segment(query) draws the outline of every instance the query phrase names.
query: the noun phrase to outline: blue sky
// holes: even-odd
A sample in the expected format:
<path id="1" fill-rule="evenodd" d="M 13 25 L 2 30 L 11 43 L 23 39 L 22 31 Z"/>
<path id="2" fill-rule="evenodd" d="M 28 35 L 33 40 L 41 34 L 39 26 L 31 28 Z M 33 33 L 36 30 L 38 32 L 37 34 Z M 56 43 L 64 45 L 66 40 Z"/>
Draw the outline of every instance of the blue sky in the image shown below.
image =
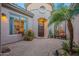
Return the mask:
<path id="1" fill-rule="evenodd" d="M 55 7 L 56 9 L 60 8 L 60 7 L 62 3 L 55 3 Z M 70 4 L 69 3 L 65 3 L 65 6 L 69 6 Z"/>
<path id="2" fill-rule="evenodd" d="M 24 5 L 24 3 L 17 3 L 17 5 L 23 8 L 25 8 Z"/>

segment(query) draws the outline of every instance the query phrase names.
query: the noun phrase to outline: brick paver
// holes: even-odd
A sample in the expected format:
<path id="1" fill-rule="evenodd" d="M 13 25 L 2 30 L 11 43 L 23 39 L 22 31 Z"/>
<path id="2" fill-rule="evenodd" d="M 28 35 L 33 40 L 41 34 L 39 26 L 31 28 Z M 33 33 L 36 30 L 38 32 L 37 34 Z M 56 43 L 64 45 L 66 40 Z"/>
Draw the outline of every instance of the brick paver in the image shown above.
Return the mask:
<path id="1" fill-rule="evenodd" d="M 54 55 L 55 50 L 61 48 L 61 43 L 62 45 L 63 40 L 55 39 L 35 39 L 32 41 L 22 41 L 15 43 L 6 45 L 12 50 L 8 53 L 3 54 L 3 55 L 14 56 L 50 56 Z"/>

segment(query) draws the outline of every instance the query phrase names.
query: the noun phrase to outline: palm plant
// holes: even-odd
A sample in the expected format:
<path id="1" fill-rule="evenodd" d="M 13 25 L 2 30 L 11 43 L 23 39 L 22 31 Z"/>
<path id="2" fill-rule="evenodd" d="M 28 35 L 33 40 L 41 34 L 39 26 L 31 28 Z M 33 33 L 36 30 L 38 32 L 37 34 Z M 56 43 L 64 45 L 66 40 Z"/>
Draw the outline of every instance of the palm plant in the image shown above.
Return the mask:
<path id="1" fill-rule="evenodd" d="M 74 36 L 73 35 L 74 34 L 74 31 L 73 31 L 73 25 L 71 21 L 74 16 L 74 15 L 77 15 L 79 13 L 79 4 L 76 6 L 76 4 L 73 5 L 73 6 L 70 7 L 64 6 L 64 4 L 62 4 L 62 6 L 61 5 L 60 8 L 53 11 L 51 17 L 50 16 L 49 26 L 54 23 L 58 24 L 64 21 L 67 21 L 67 26 L 68 26 L 69 34 L 70 35 L 70 54 L 72 54 L 73 38 Z M 75 5 L 75 6 L 74 6 Z M 74 7 L 73 6 L 74 6 Z"/>

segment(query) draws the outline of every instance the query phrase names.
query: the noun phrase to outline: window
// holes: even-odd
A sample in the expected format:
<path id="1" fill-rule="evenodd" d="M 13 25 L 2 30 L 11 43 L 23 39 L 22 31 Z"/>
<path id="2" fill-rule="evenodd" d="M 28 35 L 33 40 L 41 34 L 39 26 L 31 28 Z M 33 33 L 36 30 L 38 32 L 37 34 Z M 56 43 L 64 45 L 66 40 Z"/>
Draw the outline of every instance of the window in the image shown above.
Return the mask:
<path id="1" fill-rule="evenodd" d="M 19 33 L 19 29 L 20 25 L 19 27 L 20 21 L 19 20 L 19 16 L 12 14 L 10 14 L 9 24 L 10 34 L 18 34 Z"/>
<path id="2" fill-rule="evenodd" d="M 27 30 L 27 22 L 26 17 L 21 16 L 20 19 L 20 28 L 23 33 L 23 31 L 26 32 Z"/>
<path id="3" fill-rule="evenodd" d="M 24 32 L 26 32 L 28 27 L 27 24 L 28 26 L 27 22 L 26 17 L 24 17 Z"/>
<path id="4" fill-rule="evenodd" d="M 20 16 L 18 16 L 14 14 L 10 14 L 9 26 L 10 30 L 10 34 L 15 34 L 24 33 L 27 29 L 27 24 L 26 17 Z"/>
<path id="5" fill-rule="evenodd" d="M 20 32 L 20 20 L 19 20 L 16 18 L 14 18 L 14 32 L 15 34 L 19 34 Z"/>
<path id="6" fill-rule="evenodd" d="M 14 18 L 12 17 L 10 17 L 9 24 L 10 28 L 9 32 L 10 30 L 10 34 L 13 34 L 13 24 L 14 26 L 13 22 Z"/>

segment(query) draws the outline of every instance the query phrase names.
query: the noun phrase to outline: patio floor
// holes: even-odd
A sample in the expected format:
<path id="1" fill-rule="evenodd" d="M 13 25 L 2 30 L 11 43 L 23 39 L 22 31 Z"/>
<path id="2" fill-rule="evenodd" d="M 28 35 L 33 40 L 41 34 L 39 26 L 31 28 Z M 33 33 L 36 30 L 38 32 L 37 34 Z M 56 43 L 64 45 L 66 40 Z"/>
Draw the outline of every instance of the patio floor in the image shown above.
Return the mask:
<path id="1" fill-rule="evenodd" d="M 7 46 L 12 50 L 8 53 L 5 53 L 1 55 L 14 56 L 53 56 L 56 49 L 62 48 L 61 47 L 61 43 L 62 45 L 63 40 L 55 39 L 35 39 L 32 41 L 22 41 L 10 44 L 5 45 Z"/>

